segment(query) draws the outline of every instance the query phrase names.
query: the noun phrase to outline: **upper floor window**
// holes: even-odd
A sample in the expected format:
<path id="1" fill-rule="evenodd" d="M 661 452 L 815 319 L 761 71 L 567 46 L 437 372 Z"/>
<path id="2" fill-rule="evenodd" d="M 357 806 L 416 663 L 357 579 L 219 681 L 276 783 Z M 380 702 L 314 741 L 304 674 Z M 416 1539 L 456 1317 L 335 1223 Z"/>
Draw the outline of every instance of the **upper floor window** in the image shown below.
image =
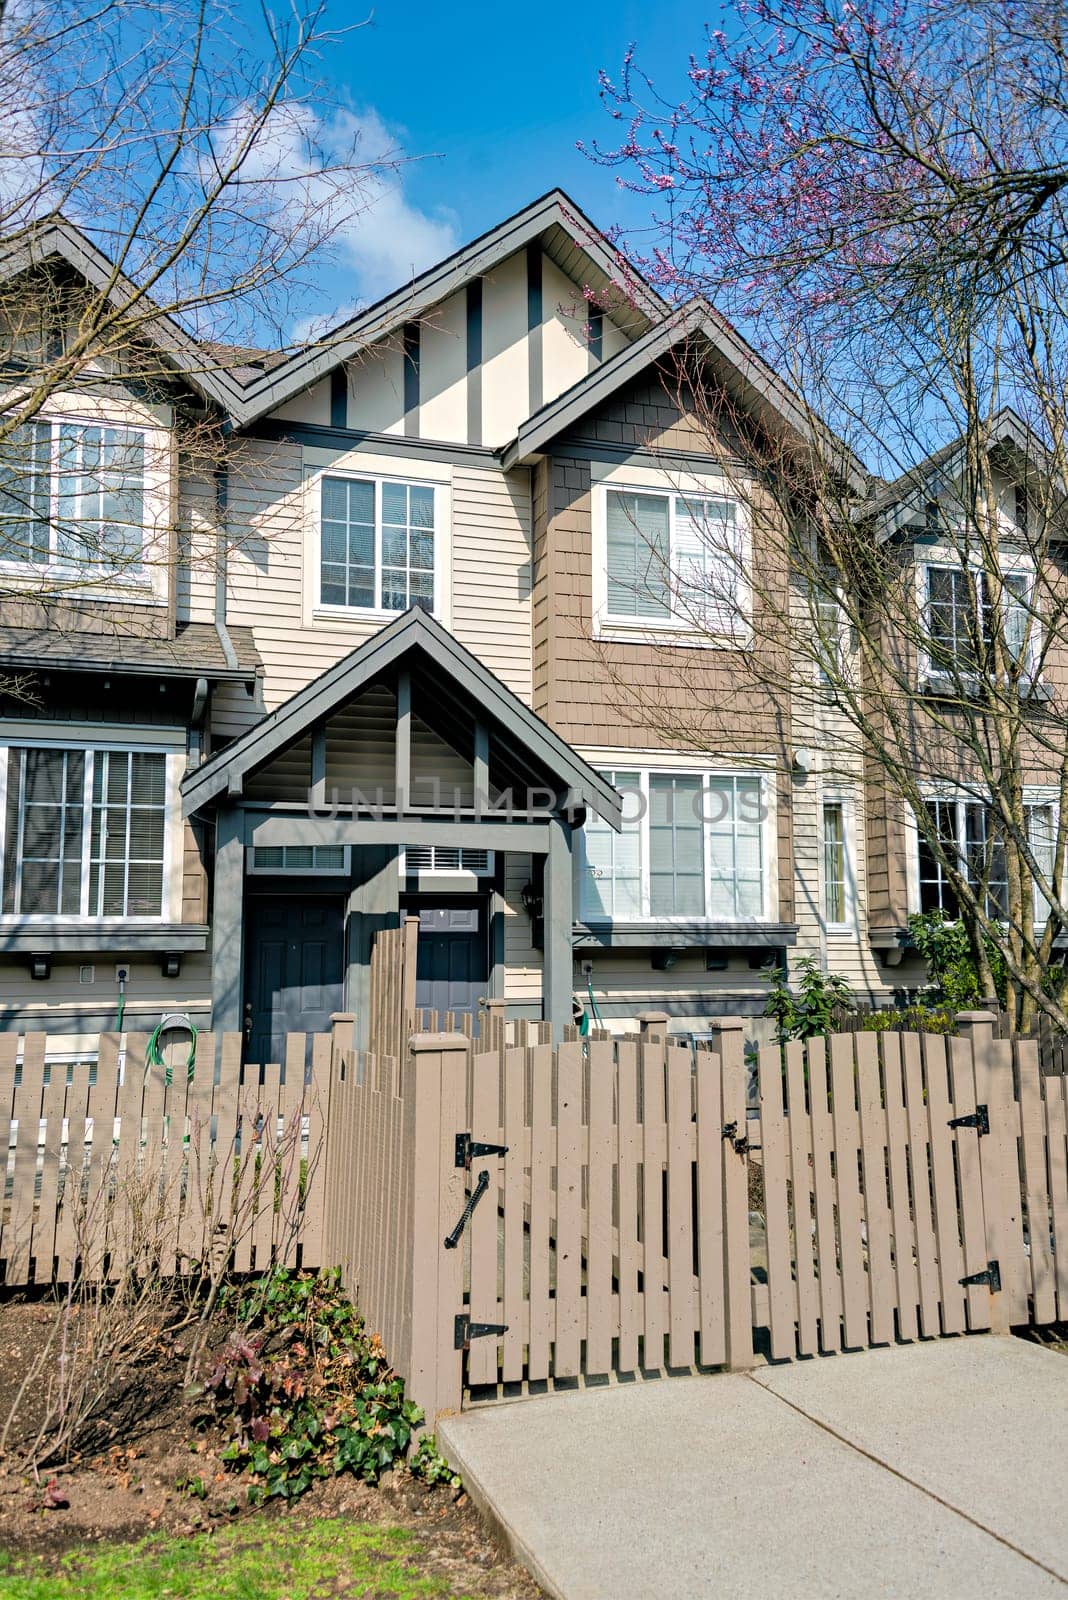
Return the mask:
<path id="1" fill-rule="evenodd" d="M 8 750 L 3 867 L 3 912 L 25 916 L 120 917 L 161 917 L 164 905 L 167 791 L 166 754 L 156 751 L 12 747 Z"/>
<path id="2" fill-rule="evenodd" d="M 69 420 L 34 421 L 15 428 L 0 445 L 0 561 L 49 566 L 90 573 L 136 571 L 141 567 L 144 541 L 145 443 L 141 430 Z"/>
<path id="3" fill-rule="evenodd" d="M 825 923 L 830 926 L 841 926 L 847 923 L 848 893 L 848 872 L 845 805 L 841 800 L 823 802 L 822 811 L 823 851 L 823 894 Z"/>
<path id="4" fill-rule="evenodd" d="M 938 797 L 925 802 L 927 827 L 918 838 L 918 874 L 920 911 L 941 910 L 950 920 L 960 917 L 959 901 L 945 864 L 948 859 L 973 892 L 984 894 L 986 916 L 1008 920 L 1008 876 L 1004 843 L 993 807 L 985 802 L 958 797 Z M 1054 809 L 1048 802 L 1025 804 L 1029 846 L 1038 869 L 1049 879 L 1053 869 L 1055 832 Z M 1045 918 L 1045 904 L 1036 887 L 1035 918 Z M 939 841 L 936 850 L 931 839 Z"/>
<path id="5" fill-rule="evenodd" d="M 988 670 L 994 641 L 993 606 L 990 581 L 986 572 L 949 564 L 926 567 L 927 651 L 931 668 L 936 671 L 972 674 Z M 1001 574 L 1001 598 L 1004 644 L 1013 662 L 1020 662 L 1026 650 L 1031 655 L 1028 627 L 1031 604 L 1032 574 L 1019 568 Z"/>
<path id="6" fill-rule="evenodd" d="M 622 831 L 592 816 L 583 828 L 580 856 L 580 916 L 587 921 L 674 918 L 732 920 L 765 917 L 768 891 L 767 811 L 761 777 L 710 773 L 617 771 L 606 774 L 624 796 Z"/>
<path id="7" fill-rule="evenodd" d="M 745 622 L 750 602 L 745 567 L 745 531 L 741 508 L 734 499 L 721 495 L 607 488 L 604 492 L 604 593 L 598 609 L 605 624 L 697 629 L 719 635 L 733 636 Z"/>
<path id="8" fill-rule="evenodd" d="M 321 481 L 321 512 L 318 598 L 320 606 L 395 613 L 416 605 L 434 607 L 436 562 L 435 489 L 433 485 L 353 477 L 324 476 Z"/>

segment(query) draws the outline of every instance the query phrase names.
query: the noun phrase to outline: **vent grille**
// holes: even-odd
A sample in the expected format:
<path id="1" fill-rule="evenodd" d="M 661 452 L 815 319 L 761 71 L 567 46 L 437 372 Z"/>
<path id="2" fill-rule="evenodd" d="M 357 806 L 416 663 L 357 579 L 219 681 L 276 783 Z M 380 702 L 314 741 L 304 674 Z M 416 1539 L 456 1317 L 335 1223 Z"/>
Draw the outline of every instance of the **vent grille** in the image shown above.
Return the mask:
<path id="1" fill-rule="evenodd" d="M 252 870 L 259 872 L 286 873 L 295 872 L 340 873 L 346 870 L 346 846 L 254 846 L 252 850 Z"/>
<path id="2" fill-rule="evenodd" d="M 405 848 L 405 871 L 409 874 L 428 872 L 448 873 L 462 871 L 485 877 L 492 869 L 492 854 L 489 850 L 466 847 L 421 846 Z"/>

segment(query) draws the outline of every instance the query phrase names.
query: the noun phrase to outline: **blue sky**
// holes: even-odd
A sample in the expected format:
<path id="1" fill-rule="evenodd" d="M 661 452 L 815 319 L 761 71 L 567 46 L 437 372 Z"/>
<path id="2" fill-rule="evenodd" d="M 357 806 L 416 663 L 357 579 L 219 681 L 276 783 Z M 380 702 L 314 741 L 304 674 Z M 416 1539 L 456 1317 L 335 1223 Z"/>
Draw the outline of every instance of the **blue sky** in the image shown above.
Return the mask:
<path id="1" fill-rule="evenodd" d="M 331 277 L 331 298 L 344 313 L 357 301 L 376 298 L 455 245 L 473 237 L 555 184 L 565 188 L 598 225 L 642 226 L 650 215 L 647 201 L 619 192 L 613 171 L 596 166 L 576 149 L 577 140 L 609 139 L 618 128 L 602 108 L 596 79 L 600 66 L 615 75 L 631 40 L 639 45 L 639 58 L 663 92 L 682 93 L 688 54 L 701 49 L 704 21 L 721 22 L 720 5 L 710 13 L 678 0 L 627 0 L 592 8 L 550 0 L 537 7 L 478 3 L 434 4 L 424 0 L 378 0 L 367 24 L 353 29 L 321 65 L 337 103 L 366 121 L 368 148 L 391 140 L 413 159 L 404 163 L 379 203 L 353 229 L 344 267 Z M 364 14 L 360 6 L 334 0 L 329 16 L 335 26 L 349 25 Z"/>

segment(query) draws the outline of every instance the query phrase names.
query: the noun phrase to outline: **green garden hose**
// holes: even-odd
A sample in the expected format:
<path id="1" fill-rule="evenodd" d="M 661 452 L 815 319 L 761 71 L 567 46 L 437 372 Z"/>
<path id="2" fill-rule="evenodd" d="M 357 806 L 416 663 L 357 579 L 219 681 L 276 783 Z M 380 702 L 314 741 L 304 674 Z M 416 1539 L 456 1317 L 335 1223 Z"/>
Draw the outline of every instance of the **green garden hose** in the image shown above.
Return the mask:
<path id="1" fill-rule="evenodd" d="M 193 1078 L 198 1031 L 194 1024 L 190 1021 L 179 1024 L 165 1017 L 156 1027 L 150 1037 L 146 1052 L 146 1066 L 150 1068 L 157 1067 L 165 1069 L 165 1082 L 168 1086 L 172 1081 L 172 1069 L 164 1063 L 160 1043 L 162 1034 L 178 1025 L 188 1027 L 191 1039 L 186 1065 L 189 1080 Z"/>

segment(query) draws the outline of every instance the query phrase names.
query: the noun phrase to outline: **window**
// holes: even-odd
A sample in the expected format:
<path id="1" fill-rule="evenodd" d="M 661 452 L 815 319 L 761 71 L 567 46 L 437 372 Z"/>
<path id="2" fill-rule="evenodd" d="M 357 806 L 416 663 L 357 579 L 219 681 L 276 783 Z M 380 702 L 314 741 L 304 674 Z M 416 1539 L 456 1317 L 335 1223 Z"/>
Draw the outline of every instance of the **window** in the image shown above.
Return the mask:
<path id="1" fill-rule="evenodd" d="M 419 847 L 407 846 L 401 855 L 401 865 L 402 875 L 424 873 L 467 873 L 479 876 L 488 876 L 492 874 L 494 860 L 492 852 L 479 848 L 432 845 Z"/>
<path id="2" fill-rule="evenodd" d="M 827 925 L 844 925 L 847 921 L 847 866 L 845 808 L 842 801 L 827 801 L 822 806 L 823 855 L 823 889 L 824 917 Z"/>
<path id="3" fill-rule="evenodd" d="M 993 642 L 993 609 L 986 573 L 955 566 L 932 566 L 926 568 L 928 649 L 931 668 L 937 671 L 971 673 L 987 670 Z M 1025 570 L 1005 572 L 1001 579 L 1004 639 L 1011 659 L 1018 663 L 1024 655 L 1030 609 L 1031 577 Z"/>
<path id="4" fill-rule="evenodd" d="M 929 833 L 938 839 L 943 854 L 956 864 L 959 873 L 974 891 L 986 886 L 985 912 L 989 917 L 1008 918 L 1008 890 L 1005 852 L 992 807 L 984 802 L 957 798 L 937 798 L 925 802 Z M 942 859 L 923 832 L 918 840 L 920 911 L 941 910 L 952 920 L 960 915 L 959 903 Z M 1037 866 L 1048 875 L 1052 873 L 1055 830 L 1053 806 L 1043 803 L 1025 805 L 1030 846 Z M 1045 918 L 1045 903 L 1035 889 L 1036 917 Z"/>
<path id="5" fill-rule="evenodd" d="M 580 857 L 580 914 L 584 920 L 698 919 L 733 920 L 764 917 L 767 881 L 763 784 L 761 778 L 705 773 L 656 773 L 617 770 L 606 774 L 624 796 L 623 829 L 618 833 L 599 818 L 591 817 L 583 830 Z"/>
<path id="6" fill-rule="evenodd" d="M 0 446 L 0 561 L 58 566 L 68 570 L 137 570 L 141 566 L 144 541 L 144 490 L 145 444 L 141 431 L 70 421 L 42 421 L 19 426 Z"/>
<path id="7" fill-rule="evenodd" d="M 745 546 L 740 509 L 735 500 L 722 496 L 609 489 L 605 491 L 605 584 L 603 610 L 606 620 L 624 623 L 650 623 L 664 626 L 695 625 L 719 634 L 734 634 L 748 609 L 749 597 L 744 568 Z"/>
<path id="8" fill-rule="evenodd" d="M 2 911 L 10 916 L 160 917 L 164 901 L 167 787 L 165 754 L 156 752 L 12 747 L 8 754 Z"/>
<path id="9" fill-rule="evenodd" d="M 815 620 L 817 631 L 816 649 L 818 661 L 818 678 L 821 685 L 833 687 L 841 682 L 841 676 L 846 663 L 846 621 L 834 574 L 825 575 L 815 597 Z"/>
<path id="10" fill-rule="evenodd" d="M 251 850 L 250 871 L 254 873 L 290 873 L 335 874 L 348 872 L 349 863 L 349 846 L 254 846 Z"/>
<path id="11" fill-rule="evenodd" d="M 435 568 L 435 490 L 432 485 L 325 476 L 321 481 L 320 582 L 319 603 L 323 606 L 380 611 L 403 611 L 413 604 L 433 608 Z"/>

